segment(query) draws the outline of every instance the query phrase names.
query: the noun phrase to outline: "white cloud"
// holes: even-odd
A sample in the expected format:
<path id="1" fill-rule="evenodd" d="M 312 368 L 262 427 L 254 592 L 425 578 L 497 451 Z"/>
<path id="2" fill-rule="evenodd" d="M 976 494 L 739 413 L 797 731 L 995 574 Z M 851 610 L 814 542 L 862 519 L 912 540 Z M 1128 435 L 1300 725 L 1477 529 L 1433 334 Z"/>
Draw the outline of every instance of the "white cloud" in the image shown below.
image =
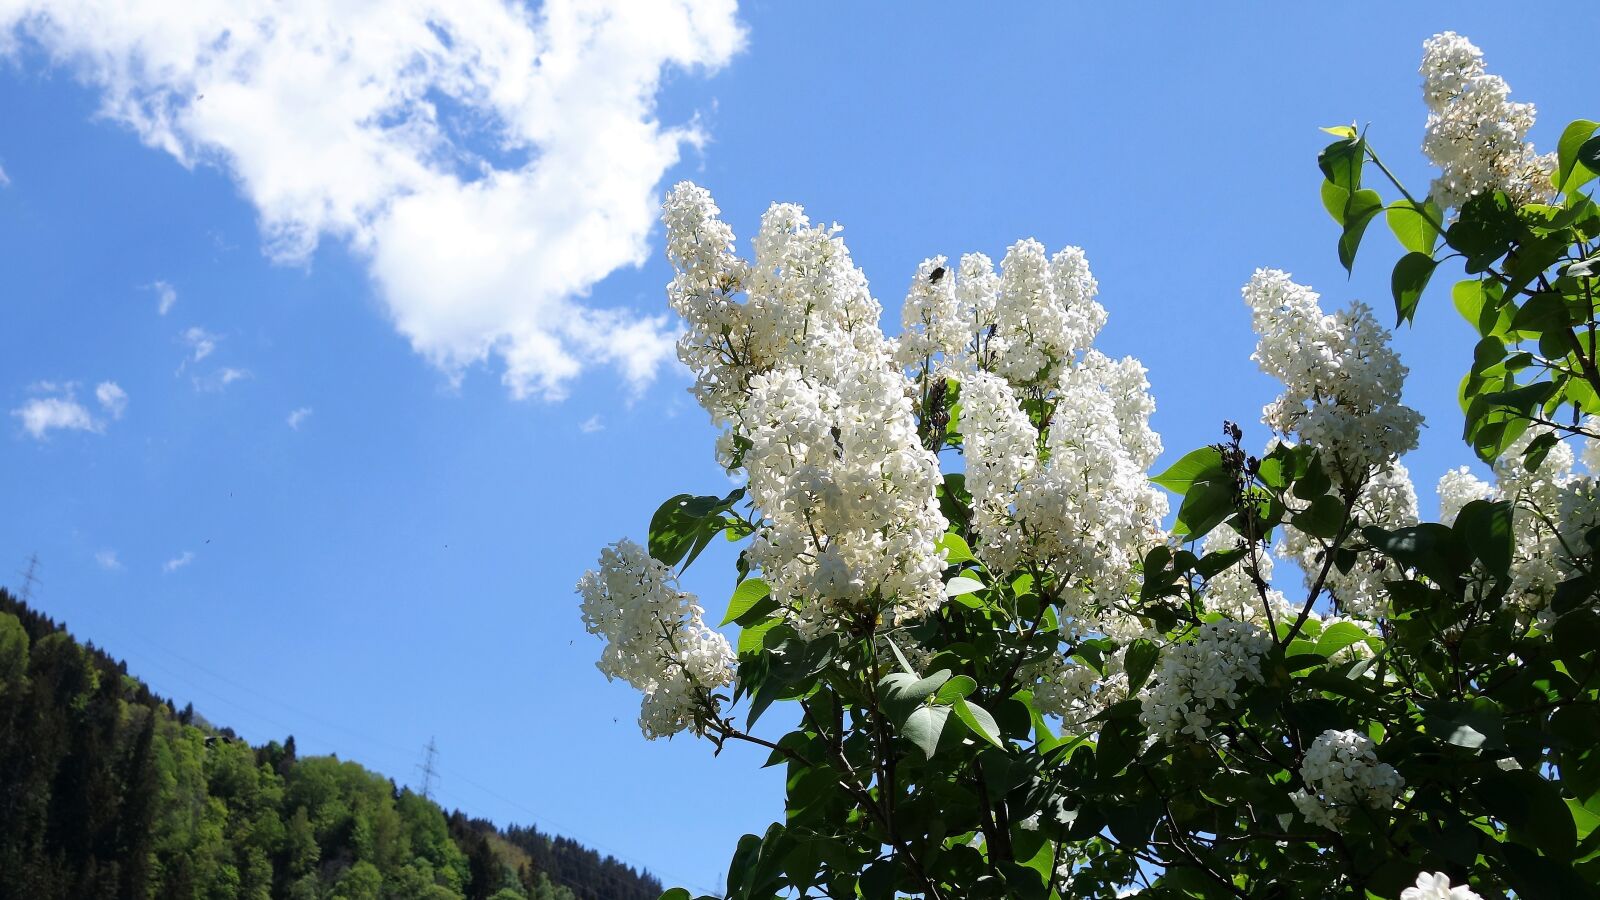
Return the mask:
<path id="1" fill-rule="evenodd" d="M 2 166 L 0 166 L 0 188 L 7 187 L 9 186 L 11 182 L 9 177 Z"/>
<path id="2" fill-rule="evenodd" d="M 252 373 L 247 370 L 230 367 L 223 367 L 203 376 L 197 375 L 192 378 L 192 383 L 197 391 L 208 392 L 221 392 L 234 382 L 252 377 Z"/>
<path id="3" fill-rule="evenodd" d="M 157 294 L 158 304 L 158 315 L 164 316 L 168 314 L 178 300 L 177 292 L 171 284 L 161 280 L 158 280 L 147 286 Z"/>
<path id="4" fill-rule="evenodd" d="M 95 392 L 97 400 L 103 409 L 114 419 L 121 419 L 128 403 L 128 395 L 116 382 L 106 381 L 98 384 Z"/>
<path id="5" fill-rule="evenodd" d="M 604 424 L 599 414 L 594 414 L 579 424 L 579 430 L 583 433 L 588 434 L 598 432 L 604 429 Z"/>
<path id="6" fill-rule="evenodd" d="M 199 362 L 213 353 L 221 336 L 209 332 L 199 326 L 191 326 L 180 334 L 180 338 L 190 349 L 191 354 L 190 361 Z"/>
<path id="7" fill-rule="evenodd" d="M 97 564 L 102 568 L 109 571 L 121 571 L 124 567 L 115 550 L 105 549 L 97 552 L 94 557 Z"/>
<path id="8" fill-rule="evenodd" d="M 294 430 L 298 430 L 303 423 L 314 411 L 309 407 L 300 407 L 290 412 L 286 420 L 287 425 Z"/>
<path id="9" fill-rule="evenodd" d="M 189 551 L 185 551 L 176 557 L 170 559 L 163 563 L 162 570 L 164 574 L 170 574 L 190 564 L 194 558 L 194 554 Z"/>
<path id="10" fill-rule="evenodd" d="M 642 262 L 657 213 L 657 185 L 685 146 L 704 140 L 696 124 L 667 126 L 656 119 L 656 95 L 669 69 L 718 69 L 743 46 L 734 0 L 548 0 L 536 13 L 515 0 L 407 0 L 354 4 L 301 0 L 248 0 L 227 4 L 145 0 L 16 0 L 0 16 L 0 53 L 7 34 L 37 44 L 102 91 L 102 112 L 187 165 L 210 162 L 228 170 L 257 209 L 268 252 L 281 260 L 304 263 L 324 236 L 343 240 L 362 257 L 397 329 L 426 357 L 453 377 L 493 354 L 503 362 L 503 380 L 513 395 L 562 396 L 569 380 L 589 364 L 614 363 L 635 389 L 647 383 L 672 352 L 667 318 L 581 302 L 612 271 Z"/>
<path id="11" fill-rule="evenodd" d="M 41 382 L 31 386 L 30 390 L 43 396 L 36 396 L 12 411 L 11 415 L 20 419 L 23 427 L 34 439 L 44 440 L 52 430 L 75 430 L 100 434 L 104 429 L 104 423 L 93 416 L 88 409 L 76 399 L 76 385 L 72 383 L 58 384 L 50 382 Z"/>

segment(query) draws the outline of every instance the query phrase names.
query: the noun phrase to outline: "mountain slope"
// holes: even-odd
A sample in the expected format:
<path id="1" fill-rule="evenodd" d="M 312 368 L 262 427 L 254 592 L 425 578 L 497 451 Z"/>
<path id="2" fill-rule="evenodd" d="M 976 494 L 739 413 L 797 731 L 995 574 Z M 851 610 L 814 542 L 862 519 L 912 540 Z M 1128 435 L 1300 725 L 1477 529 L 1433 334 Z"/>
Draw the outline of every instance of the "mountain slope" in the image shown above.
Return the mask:
<path id="1" fill-rule="evenodd" d="M 518 827 L 501 830 L 457 812 L 447 815 L 436 803 L 350 761 L 297 755 L 293 738 L 256 747 L 157 696 L 114 659 L 0 589 L 0 900 L 96 900 L 100 898 L 236 898 L 244 900 L 653 900 L 662 892 L 657 879 L 565 839 Z"/>

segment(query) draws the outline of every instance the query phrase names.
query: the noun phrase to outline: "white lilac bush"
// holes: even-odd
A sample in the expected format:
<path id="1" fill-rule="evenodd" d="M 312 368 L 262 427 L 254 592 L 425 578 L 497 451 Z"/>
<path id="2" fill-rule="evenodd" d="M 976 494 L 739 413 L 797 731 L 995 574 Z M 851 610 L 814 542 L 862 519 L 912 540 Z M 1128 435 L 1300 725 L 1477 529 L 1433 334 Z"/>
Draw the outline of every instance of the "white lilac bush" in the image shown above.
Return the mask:
<path id="1" fill-rule="evenodd" d="M 678 352 L 716 429 L 716 457 L 741 487 L 726 496 L 674 496 L 654 515 L 645 547 L 622 539 L 579 584 L 585 626 L 607 642 L 599 668 L 641 690 L 644 735 L 755 743 L 788 772 L 785 819 L 736 847 L 726 888 L 728 897 L 935 898 L 1202 897 L 1515 898 L 1600 897 L 1600 705 L 1597 549 L 1600 385 L 1600 210 L 1583 190 L 1600 172 L 1600 125 L 1580 119 L 1544 154 L 1526 140 L 1535 116 L 1464 37 L 1443 33 L 1424 45 L 1425 153 L 1439 173 L 1421 200 L 1392 176 L 1362 132 L 1341 126 L 1318 159 L 1341 262 L 1351 268 L 1370 222 L 1382 216 L 1402 248 L 1391 277 L 1398 322 L 1410 322 L 1440 268 L 1463 270 L 1449 297 L 1480 335 L 1460 390 L 1466 443 L 1495 477 L 1491 484 L 1460 468 L 1439 481 L 1441 522 L 1424 522 L 1403 456 L 1416 446 L 1422 417 L 1401 401 L 1406 371 L 1374 309 L 1357 301 L 1338 309 L 1284 271 L 1260 268 L 1241 290 L 1259 341 L 1253 360 L 1284 389 L 1260 414 L 1273 439 L 1253 454 L 1235 424 L 1152 479 L 1161 444 L 1143 367 L 1093 347 L 1107 314 L 1083 251 L 1018 240 L 996 264 L 982 253 L 927 259 L 912 275 L 895 337 L 838 231 L 786 203 L 769 208 L 745 257 L 707 189 L 683 182 L 665 200 L 670 304 L 685 324 Z M 677 575 L 719 534 L 743 545 L 722 626 L 737 626 L 735 642 L 703 620 L 704 603 L 677 587 Z"/>

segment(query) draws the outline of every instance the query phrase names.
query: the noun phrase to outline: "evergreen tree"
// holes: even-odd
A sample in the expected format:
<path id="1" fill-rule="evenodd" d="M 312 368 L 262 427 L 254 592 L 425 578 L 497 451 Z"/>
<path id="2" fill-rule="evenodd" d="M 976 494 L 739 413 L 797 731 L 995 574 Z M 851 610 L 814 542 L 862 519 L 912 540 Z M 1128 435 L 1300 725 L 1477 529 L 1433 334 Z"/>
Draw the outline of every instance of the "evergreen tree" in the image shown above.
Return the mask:
<path id="1" fill-rule="evenodd" d="M 530 838 L 547 849 L 551 839 L 533 830 L 509 829 L 504 838 L 491 824 L 456 813 L 448 819 L 435 803 L 351 762 L 331 757 L 300 757 L 293 736 L 253 749 L 227 728 L 212 728 L 187 703 L 181 710 L 126 673 L 126 666 L 88 644 L 78 644 L 56 623 L 0 590 L 0 900 L 210 900 L 465 900 L 577 900 L 561 883 L 584 884 L 583 900 L 632 900 L 659 895 L 660 884 L 630 872 L 619 880 L 616 863 L 570 842 L 560 875 L 545 871 L 557 859 L 523 848 Z"/>

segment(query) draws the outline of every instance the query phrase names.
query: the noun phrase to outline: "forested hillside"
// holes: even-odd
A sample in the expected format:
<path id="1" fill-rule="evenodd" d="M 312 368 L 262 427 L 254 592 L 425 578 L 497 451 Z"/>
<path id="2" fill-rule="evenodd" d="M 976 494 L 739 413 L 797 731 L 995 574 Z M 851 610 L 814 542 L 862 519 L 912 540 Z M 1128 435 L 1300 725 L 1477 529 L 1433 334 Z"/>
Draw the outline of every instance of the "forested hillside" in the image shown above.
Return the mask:
<path id="1" fill-rule="evenodd" d="M 431 801 L 360 765 L 330 756 L 300 757 L 291 736 L 256 748 L 153 693 L 118 661 L 93 646 L 76 642 L 63 628 L 0 588 L 0 900 L 93 900 L 97 898 L 361 900 L 653 900 L 662 892 L 658 880 L 573 842 L 518 826 L 499 831 L 491 823 L 444 811 Z"/>

